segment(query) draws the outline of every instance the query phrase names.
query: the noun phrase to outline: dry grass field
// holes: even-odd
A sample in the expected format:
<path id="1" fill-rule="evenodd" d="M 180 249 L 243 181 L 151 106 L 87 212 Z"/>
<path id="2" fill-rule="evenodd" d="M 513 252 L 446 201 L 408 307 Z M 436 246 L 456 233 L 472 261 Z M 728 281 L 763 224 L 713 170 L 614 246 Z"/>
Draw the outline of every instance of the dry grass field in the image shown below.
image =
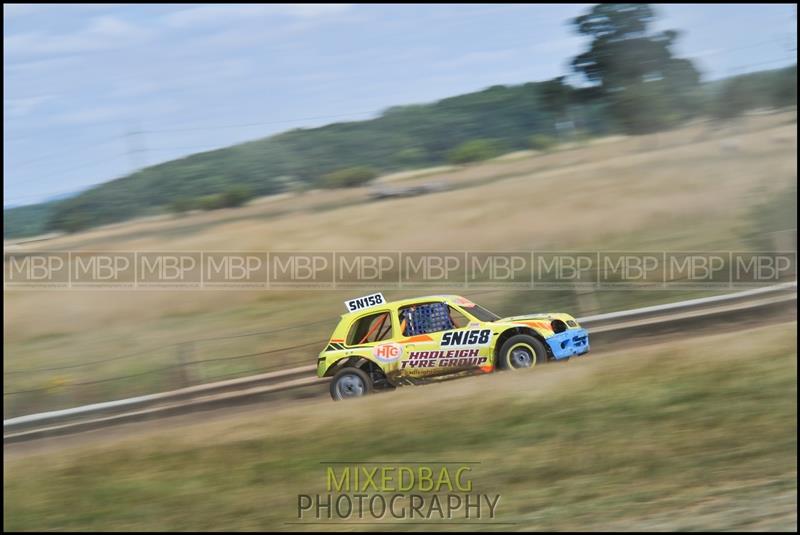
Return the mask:
<path id="1" fill-rule="evenodd" d="M 518 373 L 496 374 L 423 387 L 403 388 L 388 394 L 339 404 L 318 400 L 252 409 L 214 422 L 198 417 L 182 424 L 157 423 L 138 433 L 120 437 L 98 435 L 94 441 L 37 452 L 20 443 L 4 456 L 4 530 L 255 530 L 260 531 L 333 530 L 608 531 L 797 531 L 797 381 L 796 322 L 737 332 L 591 356 Z M 495 520 L 510 524 L 411 524 L 390 518 L 376 527 L 354 517 L 355 524 L 297 525 L 297 494 L 325 493 L 325 461 L 406 462 L 473 461 L 474 491 L 501 495 Z"/>
<path id="2" fill-rule="evenodd" d="M 694 124 L 675 131 L 634 138 L 611 138 L 543 154 L 528 154 L 465 167 L 392 177 L 391 183 L 440 182 L 449 184 L 449 191 L 416 197 L 369 202 L 366 189 L 314 191 L 292 197 L 268 198 L 241 208 L 121 224 L 39 242 L 5 246 L 6 251 L 22 250 L 97 251 L 265 251 L 562 250 L 750 250 L 746 238 L 752 209 L 762 200 L 793 188 L 797 181 L 796 113 L 750 116 L 739 123 L 714 130 L 704 124 Z M 186 380 L 197 382 L 310 361 L 318 346 L 192 366 L 188 378 L 171 369 L 180 358 L 192 360 L 251 354 L 326 338 L 345 299 L 365 291 L 299 290 L 100 291 L 71 289 L 54 291 L 4 290 L 4 391 L 34 391 L 5 398 L 7 415 L 134 395 L 172 387 Z M 605 292 L 588 304 L 565 292 L 478 292 L 463 292 L 503 315 L 555 307 L 580 315 L 683 298 L 690 292 Z M 181 345 L 177 342 L 265 331 L 271 333 Z M 414 295 L 415 291 L 386 291 L 388 299 Z M 52 367 L 64 369 L 34 373 L 13 372 Z M 307 322 L 307 328 L 272 331 Z"/>

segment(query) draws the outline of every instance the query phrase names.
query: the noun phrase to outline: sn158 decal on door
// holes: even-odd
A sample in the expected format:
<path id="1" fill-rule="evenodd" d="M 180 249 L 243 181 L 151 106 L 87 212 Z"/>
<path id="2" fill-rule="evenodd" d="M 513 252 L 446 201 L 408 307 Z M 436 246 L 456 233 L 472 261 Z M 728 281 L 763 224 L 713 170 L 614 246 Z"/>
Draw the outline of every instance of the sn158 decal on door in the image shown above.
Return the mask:
<path id="1" fill-rule="evenodd" d="M 491 329 L 470 329 L 470 330 L 446 332 L 442 337 L 441 346 L 480 346 L 489 345 L 491 338 Z"/>

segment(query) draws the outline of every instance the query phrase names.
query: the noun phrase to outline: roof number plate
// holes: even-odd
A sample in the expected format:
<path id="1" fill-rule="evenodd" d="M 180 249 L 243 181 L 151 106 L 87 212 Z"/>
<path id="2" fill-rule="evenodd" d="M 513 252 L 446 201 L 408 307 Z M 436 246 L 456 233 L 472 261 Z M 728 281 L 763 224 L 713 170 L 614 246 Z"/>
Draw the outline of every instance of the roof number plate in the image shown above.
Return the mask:
<path id="1" fill-rule="evenodd" d="M 348 312 L 353 312 L 387 303 L 381 292 L 373 294 L 345 301 L 345 305 Z"/>

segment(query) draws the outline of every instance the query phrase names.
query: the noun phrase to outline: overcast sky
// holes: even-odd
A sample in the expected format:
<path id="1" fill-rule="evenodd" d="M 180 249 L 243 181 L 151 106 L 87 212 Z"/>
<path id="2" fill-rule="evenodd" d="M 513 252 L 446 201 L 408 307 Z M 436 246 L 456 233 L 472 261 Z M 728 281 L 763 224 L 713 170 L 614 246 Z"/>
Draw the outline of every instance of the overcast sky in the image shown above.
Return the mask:
<path id="1" fill-rule="evenodd" d="M 28 204 L 124 175 L 141 166 L 261 137 L 291 128 L 367 118 L 390 106 L 430 101 L 491 86 L 542 80 L 567 73 L 569 59 L 581 51 L 587 42 L 573 33 L 566 21 L 587 10 L 588 5 L 333 5 L 14 5 L 4 5 L 4 206 Z M 677 53 L 695 59 L 707 79 L 796 63 L 795 5 L 658 5 L 659 28 L 683 30 Z"/>

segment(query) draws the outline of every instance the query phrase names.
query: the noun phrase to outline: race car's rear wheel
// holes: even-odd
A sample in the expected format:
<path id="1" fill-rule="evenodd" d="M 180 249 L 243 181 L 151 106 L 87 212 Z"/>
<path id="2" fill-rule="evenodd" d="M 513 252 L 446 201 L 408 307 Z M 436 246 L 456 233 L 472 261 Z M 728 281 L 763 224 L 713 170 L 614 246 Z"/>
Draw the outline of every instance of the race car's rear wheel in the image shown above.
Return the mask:
<path id="1" fill-rule="evenodd" d="M 547 352 L 543 343 L 539 340 L 531 336 L 521 334 L 513 336 L 504 342 L 501 347 L 498 356 L 498 368 L 502 370 L 516 370 L 529 368 L 547 363 Z"/>
<path id="2" fill-rule="evenodd" d="M 330 384 L 330 393 L 332 398 L 336 401 L 364 396 L 370 393 L 373 387 L 372 382 L 367 373 L 357 368 L 349 367 L 340 371 L 335 375 Z"/>

